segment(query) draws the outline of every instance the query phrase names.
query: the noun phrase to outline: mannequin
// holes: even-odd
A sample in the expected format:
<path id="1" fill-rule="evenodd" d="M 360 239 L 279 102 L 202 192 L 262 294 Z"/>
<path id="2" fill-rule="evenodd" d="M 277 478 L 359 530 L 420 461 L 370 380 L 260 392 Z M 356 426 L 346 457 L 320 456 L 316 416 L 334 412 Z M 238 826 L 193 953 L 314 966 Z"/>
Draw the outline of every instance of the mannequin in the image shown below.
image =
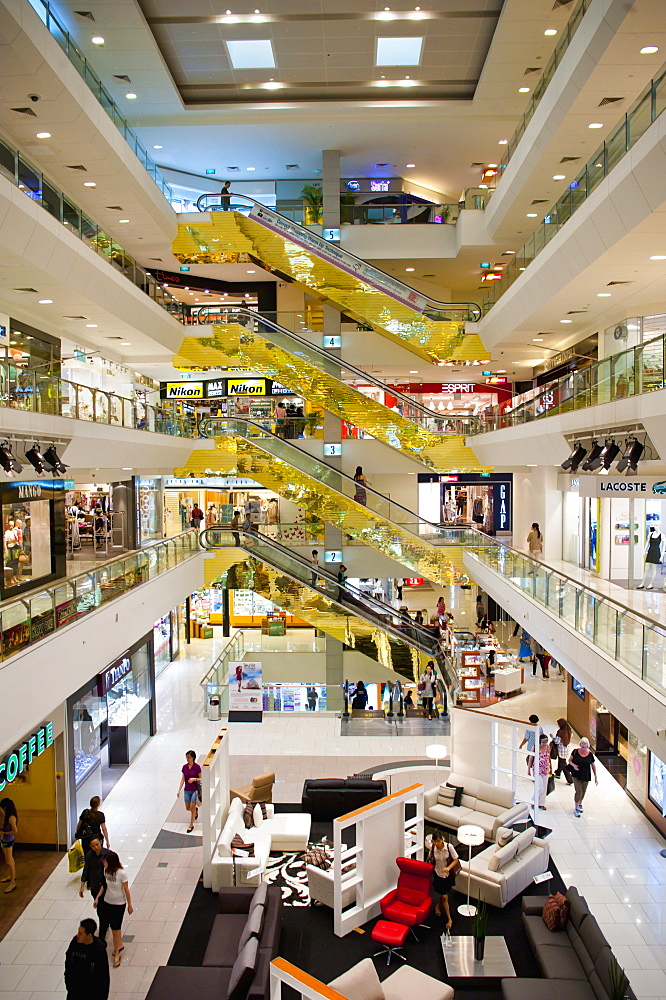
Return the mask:
<path id="1" fill-rule="evenodd" d="M 651 525 L 645 551 L 645 574 L 642 582 L 636 589 L 653 589 L 653 584 L 658 572 L 658 568 L 663 561 L 664 551 L 666 540 L 660 529 L 657 525 Z"/>

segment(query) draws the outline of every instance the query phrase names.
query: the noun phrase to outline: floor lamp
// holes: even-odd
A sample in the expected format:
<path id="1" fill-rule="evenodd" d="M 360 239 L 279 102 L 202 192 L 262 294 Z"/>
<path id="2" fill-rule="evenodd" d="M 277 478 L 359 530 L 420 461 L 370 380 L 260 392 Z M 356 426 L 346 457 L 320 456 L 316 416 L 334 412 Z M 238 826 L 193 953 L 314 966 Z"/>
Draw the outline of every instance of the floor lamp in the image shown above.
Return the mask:
<path id="1" fill-rule="evenodd" d="M 471 860 L 471 851 L 473 846 L 478 846 L 484 843 L 485 835 L 482 828 L 474 825 L 462 825 L 457 832 L 457 838 L 459 842 L 469 847 L 468 866 L 468 880 L 467 903 L 461 904 L 458 908 L 458 913 L 464 916 L 473 917 L 477 912 L 477 907 L 470 904 Z"/>
<path id="2" fill-rule="evenodd" d="M 438 779 L 438 763 L 439 759 L 445 759 L 447 755 L 447 748 L 441 744 L 431 744 L 425 747 L 426 756 L 430 759 L 435 759 L 435 785 L 439 784 Z"/>

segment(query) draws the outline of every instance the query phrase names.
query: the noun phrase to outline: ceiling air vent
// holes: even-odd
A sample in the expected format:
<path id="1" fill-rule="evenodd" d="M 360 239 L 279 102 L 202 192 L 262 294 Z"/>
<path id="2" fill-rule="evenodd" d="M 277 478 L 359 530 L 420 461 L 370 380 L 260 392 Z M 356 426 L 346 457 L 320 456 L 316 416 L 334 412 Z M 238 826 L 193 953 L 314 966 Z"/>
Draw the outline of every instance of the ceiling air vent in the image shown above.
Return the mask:
<path id="1" fill-rule="evenodd" d="M 374 165 L 378 168 L 383 169 L 388 168 L 392 165 L 391 164 L 387 162 L 383 163 L 377 163 Z"/>
<path id="2" fill-rule="evenodd" d="M 31 287 L 24 288 L 14 288 L 13 291 L 20 293 L 29 293 L 38 294 L 38 290 Z"/>
<path id="3" fill-rule="evenodd" d="M 159 262 L 163 262 L 163 259 L 161 258 L 149 258 L 149 260 Z"/>
<path id="4" fill-rule="evenodd" d="M 69 315 L 67 315 L 63 318 L 70 320 L 86 320 L 87 318 L 86 316 L 78 315 L 73 316 Z"/>
<path id="5" fill-rule="evenodd" d="M 230 172 L 238 172 L 240 171 L 240 167 L 238 166 L 229 166 L 225 169 Z"/>
<path id="6" fill-rule="evenodd" d="M 621 102 L 625 98 L 621 97 L 604 97 L 598 106 L 599 108 L 614 104 Z"/>
<path id="7" fill-rule="evenodd" d="M 131 83 L 131 80 L 129 76 L 125 74 L 114 74 L 114 78 L 122 82 L 127 83 Z"/>
<path id="8" fill-rule="evenodd" d="M 95 20 L 93 13 L 89 11 L 74 11 L 74 13 L 81 17 L 89 20 L 94 22 Z"/>
<path id="9" fill-rule="evenodd" d="M 80 165 L 67 165 L 67 167 L 65 168 L 75 171 L 87 172 L 87 168 L 85 166 L 78 164 Z"/>
<path id="10" fill-rule="evenodd" d="M 119 341 L 123 341 L 124 338 L 121 336 L 108 336 L 104 339 Z"/>
<path id="11" fill-rule="evenodd" d="M 555 0 L 552 10 L 557 10 L 563 7 L 567 6 L 573 2 L 573 0 Z"/>
<path id="12" fill-rule="evenodd" d="M 38 117 L 32 109 L 33 108 L 25 107 L 23 108 L 11 108 L 11 110 L 16 113 L 31 117 Z"/>
<path id="13" fill-rule="evenodd" d="M 564 156 L 560 161 L 561 164 L 573 162 L 577 162 L 582 157 L 578 156 Z"/>
<path id="14" fill-rule="evenodd" d="M 536 199 L 531 202 L 531 205 L 535 205 L 547 203 L 547 199 Z"/>
<path id="15" fill-rule="evenodd" d="M 119 211 L 123 211 L 122 206 L 115 205 L 113 206 L 105 206 L 107 209 L 112 210 Z"/>
<path id="16" fill-rule="evenodd" d="M 294 170 L 299 169 L 299 164 L 286 164 L 285 167 L 288 170 Z"/>
<path id="17" fill-rule="evenodd" d="M 425 274 L 421 276 L 424 278 L 434 278 L 435 276 L 435 274 Z"/>
<path id="18" fill-rule="evenodd" d="M 569 310 L 566 315 L 574 315 L 583 313 L 587 312 L 587 309 L 583 309 L 579 310 Z"/>
<path id="19" fill-rule="evenodd" d="M 620 280 L 616 280 L 618 281 L 611 281 L 607 283 L 607 287 L 610 287 L 620 285 L 624 285 L 629 284 L 634 282 L 631 280 L 624 281 Z"/>
<path id="20" fill-rule="evenodd" d="M 481 167 L 485 166 L 485 164 L 481 162 L 473 162 L 471 165 L 471 167 Z"/>
<path id="21" fill-rule="evenodd" d="M 541 67 L 527 67 L 524 72 L 524 76 L 530 75 L 535 73 L 539 73 L 541 71 Z"/>

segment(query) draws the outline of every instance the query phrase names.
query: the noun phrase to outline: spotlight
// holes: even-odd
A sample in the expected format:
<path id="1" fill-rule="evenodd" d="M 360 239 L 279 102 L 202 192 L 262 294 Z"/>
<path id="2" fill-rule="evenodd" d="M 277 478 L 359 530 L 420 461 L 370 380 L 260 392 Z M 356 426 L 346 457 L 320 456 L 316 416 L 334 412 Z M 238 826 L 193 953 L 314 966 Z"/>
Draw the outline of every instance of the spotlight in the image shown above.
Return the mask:
<path id="1" fill-rule="evenodd" d="M 603 450 L 603 448 L 597 441 L 593 441 L 590 451 L 582 466 L 583 471 L 595 471 L 598 466 L 597 461 Z"/>
<path id="2" fill-rule="evenodd" d="M 18 474 L 22 472 L 23 467 L 13 455 L 10 443 L 6 441 L 0 448 L 0 465 L 5 472 L 10 475 L 14 473 Z"/>
<path id="3" fill-rule="evenodd" d="M 39 446 L 36 442 L 30 450 L 25 452 L 26 457 L 38 474 L 42 474 L 46 465 L 44 457 L 39 450 Z"/>
<path id="4" fill-rule="evenodd" d="M 592 471 L 600 470 L 602 474 L 608 472 L 612 463 L 620 452 L 620 447 L 616 444 L 614 440 L 607 440 L 604 447 L 596 460 L 591 465 Z"/>
<path id="5" fill-rule="evenodd" d="M 46 451 L 43 457 L 46 470 L 50 472 L 56 472 L 59 474 L 64 474 L 67 468 L 56 453 L 55 445 L 52 444 Z"/>
<path id="6" fill-rule="evenodd" d="M 635 439 L 630 439 L 627 443 L 623 456 L 618 463 L 616 468 L 619 473 L 626 471 L 626 475 L 635 475 L 637 472 L 637 465 L 644 451 L 644 445 Z"/>
<path id="7" fill-rule="evenodd" d="M 566 471 L 577 472 L 579 466 L 587 453 L 587 449 L 582 446 L 579 442 L 576 442 L 570 456 L 561 464 L 561 468 Z"/>

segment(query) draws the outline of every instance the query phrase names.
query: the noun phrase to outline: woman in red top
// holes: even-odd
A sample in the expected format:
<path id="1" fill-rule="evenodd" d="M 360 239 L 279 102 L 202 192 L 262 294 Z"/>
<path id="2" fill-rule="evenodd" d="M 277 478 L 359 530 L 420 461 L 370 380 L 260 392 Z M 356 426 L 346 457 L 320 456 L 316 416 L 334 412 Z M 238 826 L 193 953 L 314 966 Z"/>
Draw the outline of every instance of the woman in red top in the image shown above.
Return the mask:
<path id="1" fill-rule="evenodd" d="M 198 796 L 198 791 L 200 784 L 201 766 L 196 763 L 196 753 L 191 750 L 186 752 L 186 763 L 182 768 L 181 780 L 177 794 L 178 798 L 184 785 L 184 798 L 186 808 L 191 815 L 190 825 L 187 830 L 188 834 L 193 831 L 194 823 L 198 816 L 198 810 L 197 806 Z"/>

